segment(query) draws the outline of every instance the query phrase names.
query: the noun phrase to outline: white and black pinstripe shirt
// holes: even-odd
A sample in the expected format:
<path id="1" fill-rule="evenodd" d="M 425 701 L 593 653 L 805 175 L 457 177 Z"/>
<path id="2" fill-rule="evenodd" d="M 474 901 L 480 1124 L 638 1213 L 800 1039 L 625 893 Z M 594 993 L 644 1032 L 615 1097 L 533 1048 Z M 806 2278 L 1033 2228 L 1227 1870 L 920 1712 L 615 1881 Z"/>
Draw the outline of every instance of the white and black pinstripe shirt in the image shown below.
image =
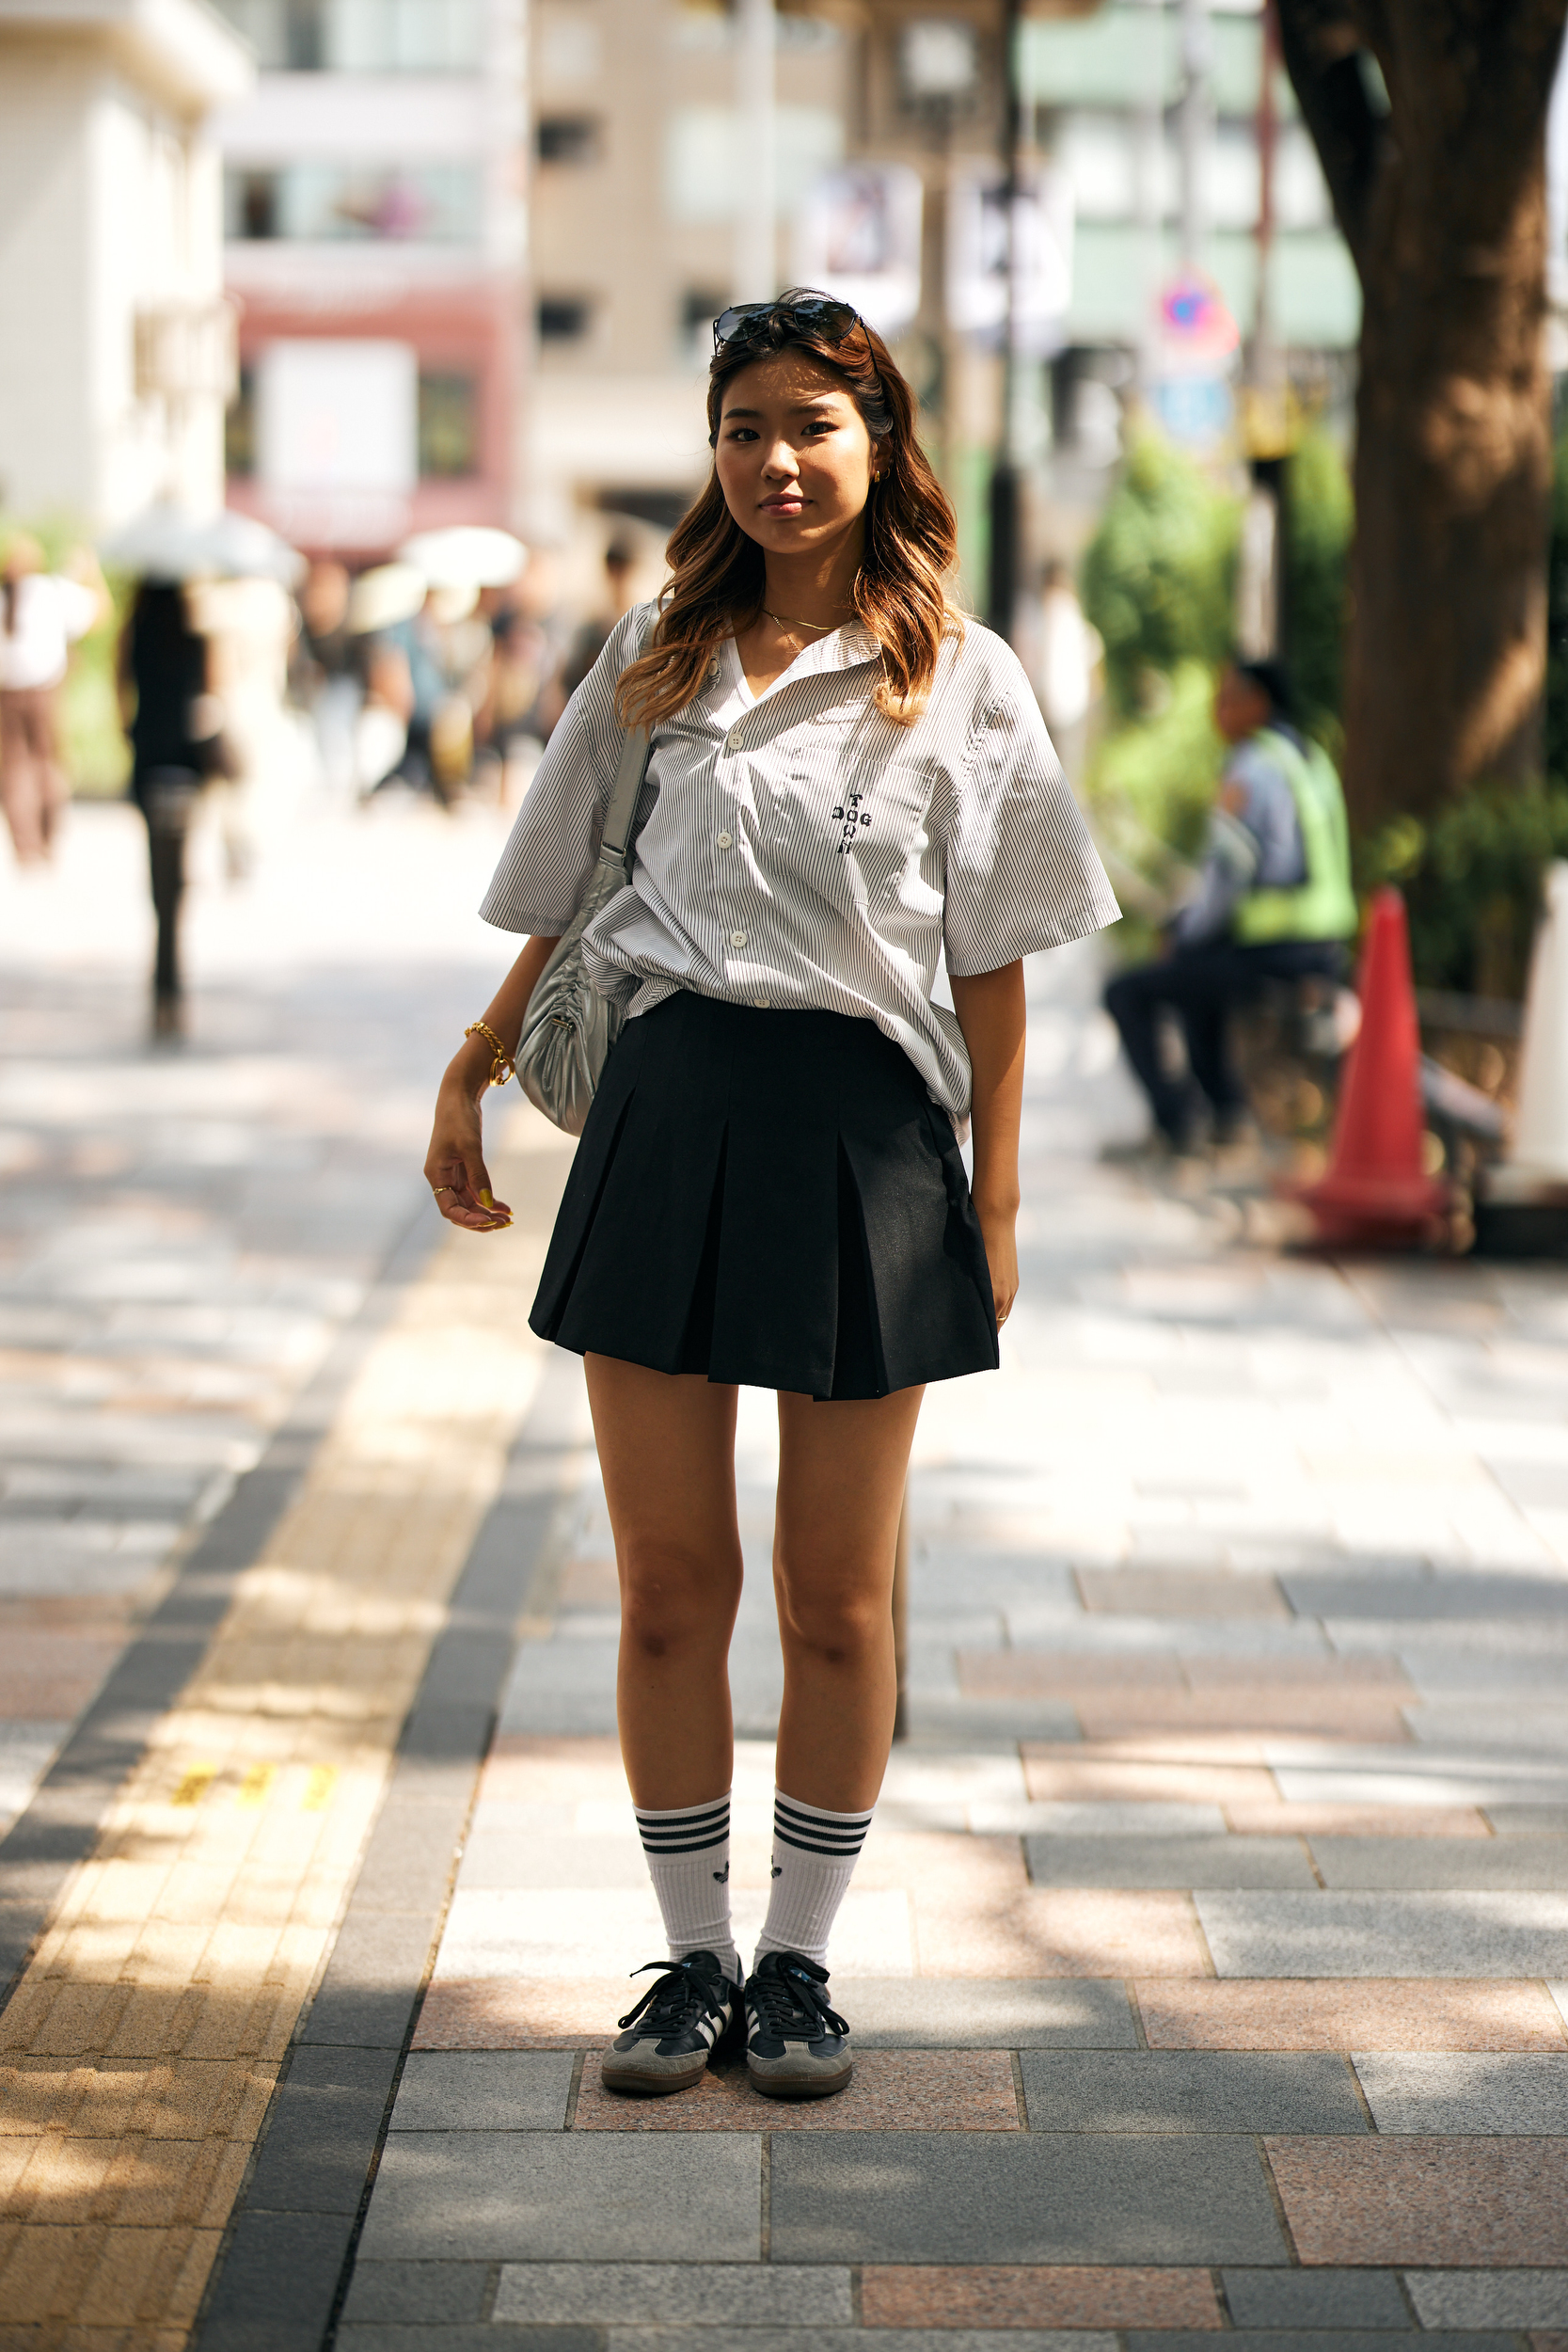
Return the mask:
<path id="1" fill-rule="evenodd" d="M 879 649 L 864 630 L 846 628 L 810 645 L 761 697 L 748 689 L 734 639 L 727 642 L 697 700 L 656 729 L 631 886 L 609 904 L 584 934 L 585 967 L 594 985 L 639 1015 L 678 990 L 775 1009 L 822 1009 L 871 1019 L 912 1058 L 935 1097 L 959 1120 L 967 1115 L 972 1073 L 955 1015 L 930 1000 L 941 953 L 955 976 L 980 975 L 1115 921 L 1118 909 L 1017 658 L 997 635 L 973 622 L 944 645 L 929 703 L 915 723 L 900 728 L 874 707 Z M 481 915 L 511 932 L 559 936 L 570 924 L 593 871 L 622 739 L 612 706 L 615 685 L 654 622 L 649 605 L 624 617 L 563 714 L 522 804 Z"/>

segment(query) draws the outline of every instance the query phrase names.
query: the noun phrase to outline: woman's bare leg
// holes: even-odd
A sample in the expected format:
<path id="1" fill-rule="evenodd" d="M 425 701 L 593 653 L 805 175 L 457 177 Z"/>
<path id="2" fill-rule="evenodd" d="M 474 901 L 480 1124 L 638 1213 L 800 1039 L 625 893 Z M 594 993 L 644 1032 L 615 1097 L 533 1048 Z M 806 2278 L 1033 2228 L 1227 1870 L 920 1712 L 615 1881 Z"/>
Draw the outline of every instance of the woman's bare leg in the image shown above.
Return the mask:
<path id="1" fill-rule="evenodd" d="M 778 1742 L 777 1779 L 780 1789 L 809 1805 L 847 1814 L 869 1810 L 877 1801 L 891 1743 L 896 1697 L 891 1600 L 896 1537 L 909 1457 L 924 1391 L 913 1387 L 873 1401 L 819 1402 L 785 1392 L 779 1395 L 781 1452 L 773 1572 L 785 1674 Z"/>
<path id="2" fill-rule="evenodd" d="M 594 1353 L 585 1359 L 588 1389 L 623 1592 L 617 1704 L 621 1746 L 635 1804 L 660 1811 L 700 1804 L 729 1789 L 733 1772 L 733 1727 L 726 1659 L 743 1582 L 733 1462 L 738 1391 L 697 1376 L 670 1375 Z"/>

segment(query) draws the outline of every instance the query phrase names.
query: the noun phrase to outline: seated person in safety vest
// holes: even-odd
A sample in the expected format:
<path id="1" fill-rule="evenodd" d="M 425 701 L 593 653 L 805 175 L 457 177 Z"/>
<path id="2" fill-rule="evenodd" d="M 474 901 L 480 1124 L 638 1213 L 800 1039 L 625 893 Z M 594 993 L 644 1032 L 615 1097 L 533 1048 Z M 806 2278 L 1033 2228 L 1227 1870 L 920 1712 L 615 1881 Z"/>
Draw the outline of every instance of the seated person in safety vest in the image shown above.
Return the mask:
<path id="1" fill-rule="evenodd" d="M 1246 1099 L 1227 1050 L 1227 1020 L 1231 1008 L 1257 994 L 1263 981 L 1341 973 L 1344 943 L 1357 929 L 1346 814 L 1339 780 L 1325 752 L 1296 730 L 1288 679 L 1277 662 L 1235 660 L 1224 672 L 1214 700 L 1215 723 L 1231 750 L 1224 767 L 1196 890 L 1170 925 L 1162 959 L 1124 972 L 1109 984 L 1104 998 L 1135 1073 L 1150 1101 L 1159 1133 L 1178 1152 L 1192 1145 L 1203 1097 L 1208 1100 L 1216 1140 L 1231 1139 L 1245 1122 Z M 1157 1025 L 1163 1006 L 1171 1009 L 1184 1029 L 1191 1079 L 1174 1079 L 1164 1070 Z"/>

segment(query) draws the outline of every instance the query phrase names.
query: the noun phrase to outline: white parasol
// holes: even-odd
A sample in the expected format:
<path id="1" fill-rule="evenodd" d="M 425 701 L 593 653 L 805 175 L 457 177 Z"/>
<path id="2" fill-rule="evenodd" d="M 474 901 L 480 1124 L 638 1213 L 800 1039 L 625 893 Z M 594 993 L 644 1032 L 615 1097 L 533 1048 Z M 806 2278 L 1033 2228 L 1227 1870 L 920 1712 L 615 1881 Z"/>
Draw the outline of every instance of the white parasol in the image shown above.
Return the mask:
<path id="1" fill-rule="evenodd" d="M 303 558 L 260 520 L 228 510 L 201 518 L 170 502 L 161 501 L 100 542 L 100 557 L 111 567 L 151 579 L 182 581 L 213 577 L 261 577 L 293 585 L 304 568 Z"/>
<path id="2" fill-rule="evenodd" d="M 416 566 L 433 587 L 478 589 L 509 585 L 520 577 L 528 563 L 528 549 L 515 535 L 494 527 L 455 526 L 416 533 L 397 550 L 399 561 Z"/>

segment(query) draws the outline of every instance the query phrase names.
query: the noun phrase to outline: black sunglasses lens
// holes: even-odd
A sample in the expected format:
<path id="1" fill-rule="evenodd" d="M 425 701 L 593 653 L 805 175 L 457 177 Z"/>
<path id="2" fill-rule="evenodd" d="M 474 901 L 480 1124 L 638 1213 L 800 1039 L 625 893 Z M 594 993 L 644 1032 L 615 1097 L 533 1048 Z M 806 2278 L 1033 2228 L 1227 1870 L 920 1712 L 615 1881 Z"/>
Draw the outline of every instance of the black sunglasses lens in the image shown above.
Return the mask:
<path id="1" fill-rule="evenodd" d="M 851 305 L 829 296 L 790 303 L 750 303 L 726 309 L 714 321 L 714 342 L 716 351 L 732 342 L 747 340 L 776 320 L 784 326 L 824 333 L 833 340 L 842 340 L 859 321 L 859 314 Z"/>

